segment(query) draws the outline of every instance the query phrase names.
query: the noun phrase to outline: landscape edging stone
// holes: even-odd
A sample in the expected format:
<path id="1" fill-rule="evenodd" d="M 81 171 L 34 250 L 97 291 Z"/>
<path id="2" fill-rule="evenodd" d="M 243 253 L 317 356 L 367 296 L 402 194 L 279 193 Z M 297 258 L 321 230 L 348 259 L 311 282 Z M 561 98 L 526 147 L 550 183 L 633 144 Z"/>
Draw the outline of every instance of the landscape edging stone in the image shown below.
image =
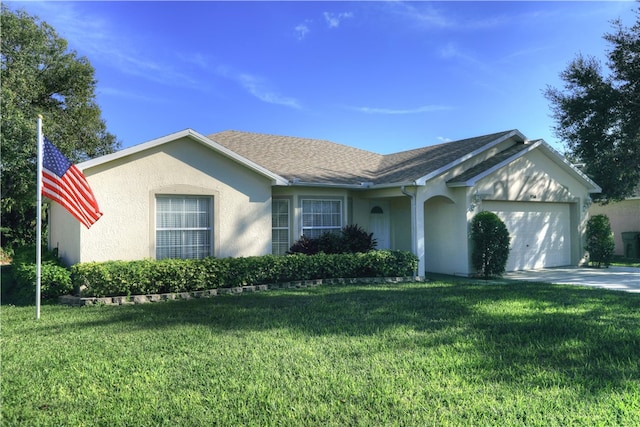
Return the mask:
<path id="1" fill-rule="evenodd" d="M 103 297 L 84 297 L 69 295 L 58 296 L 58 303 L 63 305 L 78 306 L 103 305 L 125 305 L 142 304 L 175 300 L 185 300 L 215 297 L 221 295 L 236 295 L 246 293 L 251 293 L 282 289 L 298 289 L 322 285 L 345 284 L 376 284 L 410 282 L 423 282 L 424 278 L 420 276 L 410 276 L 406 277 L 384 277 L 362 278 L 344 278 L 301 280 L 291 282 L 255 285 L 248 285 L 239 287 L 219 288 L 186 292 L 123 296 Z"/>

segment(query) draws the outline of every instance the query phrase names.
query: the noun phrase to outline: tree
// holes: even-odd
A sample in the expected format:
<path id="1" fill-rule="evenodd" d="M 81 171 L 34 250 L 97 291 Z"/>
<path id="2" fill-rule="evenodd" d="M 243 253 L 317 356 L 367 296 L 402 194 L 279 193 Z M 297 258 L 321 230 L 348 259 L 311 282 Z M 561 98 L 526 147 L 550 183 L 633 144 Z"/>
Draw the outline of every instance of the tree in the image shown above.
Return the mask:
<path id="1" fill-rule="evenodd" d="M 471 221 L 470 236 L 473 243 L 472 256 L 472 265 L 479 273 L 483 278 L 487 279 L 493 276 L 499 276 L 504 273 L 509 254 L 510 236 L 505 224 L 496 214 L 486 211 L 482 211 L 475 215 Z"/>
<path id="2" fill-rule="evenodd" d="M 13 12 L 3 4 L 1 10 L 1 98 L 2 126 L 0 130 L 1 156 L 0 165 L 2 192 L 1 206 L 2 246 L 31 243 L 35 242 L 36 200 L 36 161 L 37 115 L 42 114 L 45 126 L 44 133 L 73 163 L 112 152 L 120 146 L 115 137 L 108 132 L 95 99 L 95 84 L 94 70 L 87 58 L 78 56 L 76 52 L 67 50 L 67 42 L 58 36 L 52 27 L 23 11 Z"/>
<path id="3" fill-rule="evenodd" d="M 586 234 L 587 244 L 585 249 L 589 252 L 589 262 L 599 269 L 603 263 L 606 268 L 610 265 L 613 255 L 615 245 L 613 233 L 611 229 L 610 222 L 608 216 L 601 214 L 592 217 L 588 220 L 586 228 Z"/>
<path id="4" fill-rule="evenodd" d="M 615 32 L 603 36 L 613 47 L 607 52 L 609 75 L 604 75 L 600 62 L 593 57 L 578 55 L 561 75 L 564 85 L 564 90 L 548 87 L 544 94 L 552 103 L 553 116 L 556 121 L 555 132 L 567 145 L 570 156 L 585 164 L 585 173 L 602 187 L 602 193 L 593 197 L 602 202 L 621 200 L 631 195 L 640 183 L 640 10 L 638 10 L 636 24 L 629 28 L 624 27 L 619 19 L 613 22 Z"/>

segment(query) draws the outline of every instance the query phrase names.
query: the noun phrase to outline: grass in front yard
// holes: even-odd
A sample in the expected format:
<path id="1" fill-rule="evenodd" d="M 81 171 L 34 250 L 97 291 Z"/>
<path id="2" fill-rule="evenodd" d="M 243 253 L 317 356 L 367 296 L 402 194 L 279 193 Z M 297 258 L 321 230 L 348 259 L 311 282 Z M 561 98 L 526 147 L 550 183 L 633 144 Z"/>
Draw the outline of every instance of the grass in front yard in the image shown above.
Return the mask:
<path id="1" fill-rule="evenodd" d="M 620 256 L 614 256 L 612 261 L 611 264 L 612 266 L 633 267 L 640 267 L 640 259 L 636 258 L 628 258 Z"/>
<path id="2" fill-rule="evenodd" d="M 333 286 L 131 306 L 68 307 L 44 305 L 41 320 L 35 321 L 33 307 L 2 307 L 2 425 L 143 426 L 254 425 L 258 426 L 343 425 L 640 425 L 640 295 L 547 284 L 482 284 L 437 282 L 392 285 Z"/>

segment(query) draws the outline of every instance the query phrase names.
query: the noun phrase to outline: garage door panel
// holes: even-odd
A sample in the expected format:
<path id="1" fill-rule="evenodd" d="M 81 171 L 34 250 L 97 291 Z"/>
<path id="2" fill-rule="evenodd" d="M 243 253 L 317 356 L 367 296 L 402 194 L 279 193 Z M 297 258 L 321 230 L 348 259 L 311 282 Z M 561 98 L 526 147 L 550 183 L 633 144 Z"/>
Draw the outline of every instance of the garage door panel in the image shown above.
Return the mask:
<path id="1" fill-rule="evenodd" d="M 562 203 L 502 202 L 485 202 L 484 209 L 496 213 L 505 223 L 511 237 L 509 258 L 507 264 L 508 271 L 569 265 L 571 261 L 570 252 L 571 245 L 570 238 L 570 209 L 568 204 Z"/>

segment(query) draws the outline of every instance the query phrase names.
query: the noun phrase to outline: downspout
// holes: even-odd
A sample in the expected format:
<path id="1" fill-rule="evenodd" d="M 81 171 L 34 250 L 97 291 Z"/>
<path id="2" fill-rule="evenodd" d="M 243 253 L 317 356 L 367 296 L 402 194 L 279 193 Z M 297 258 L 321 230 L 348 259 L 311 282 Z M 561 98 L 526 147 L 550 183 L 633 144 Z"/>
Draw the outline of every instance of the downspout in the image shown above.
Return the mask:
<path id="1" fill-rule="evenodd" d="M 402 194 L 409 197 L 411 200 L 411 251 L 415 256 L 420 257 L 417 253 L 416 240 L 416 198 L 415 194 L 410 193 L 405 190 L 405 186 L 402 184 L 401 189 Z M 414 270 L 413 277 L 416 278 L 417 274 L 417 270 Z"/>

